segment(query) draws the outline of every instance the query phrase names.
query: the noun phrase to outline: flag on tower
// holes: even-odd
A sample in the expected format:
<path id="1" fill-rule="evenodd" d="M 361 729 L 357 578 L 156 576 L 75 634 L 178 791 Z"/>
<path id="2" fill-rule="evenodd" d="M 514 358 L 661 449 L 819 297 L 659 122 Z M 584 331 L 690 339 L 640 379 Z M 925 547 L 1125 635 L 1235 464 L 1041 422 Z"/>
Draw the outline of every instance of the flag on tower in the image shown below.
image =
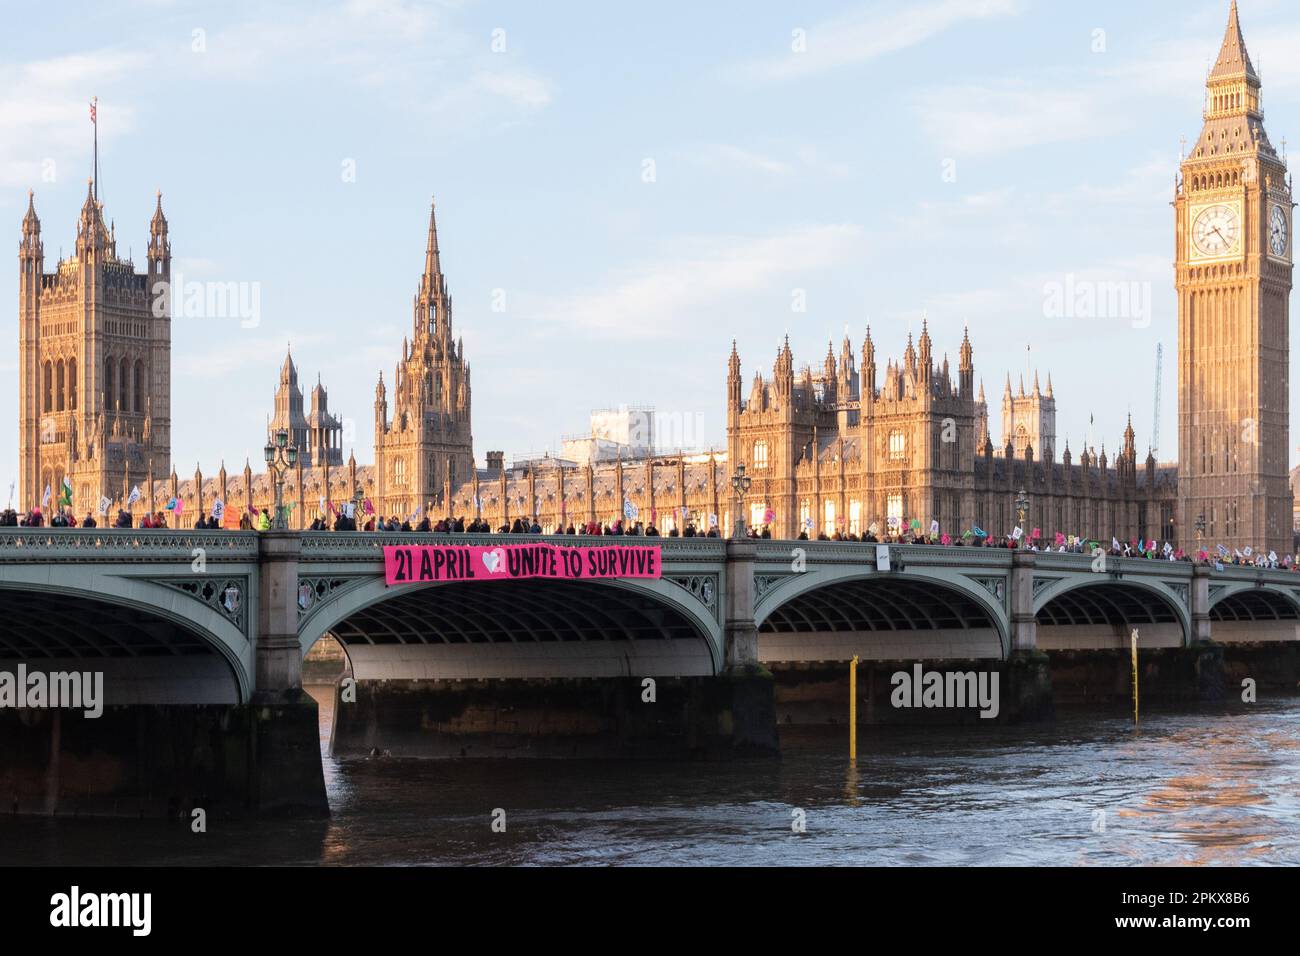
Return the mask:
<path id="1" fill-rule="evenodd" d="M 93 124 L 97 124 L 97 101 L 92 100 L 89 105 L 89 112 L 90 118 Z"/>

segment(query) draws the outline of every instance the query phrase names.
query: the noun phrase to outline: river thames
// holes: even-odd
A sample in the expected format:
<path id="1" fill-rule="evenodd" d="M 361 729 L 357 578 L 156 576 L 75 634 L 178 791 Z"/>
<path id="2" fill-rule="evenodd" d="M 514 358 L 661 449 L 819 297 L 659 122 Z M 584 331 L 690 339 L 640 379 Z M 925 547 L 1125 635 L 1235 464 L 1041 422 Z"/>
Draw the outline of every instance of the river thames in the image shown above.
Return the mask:
<path id="1" fill-rule="evenodd" d="M 158 821 L 17 817 L 0 819 L 0 864 L 278 865 L 1173 865 L 1282 864 L 1300 863 L 1300 698 L 1229 708 L 1146 715 L 1139 733 L 1122 714 L 1066 712 L 1053 723 L 1024 727 L 861 728 L 856 770 L 846 760 L 844 730 L 783 731 L 781 760 L 706 762 L 324 760 L 332 819 L 313 822 L 210 822 L 206 834 Z M 322 741 L 329 740 L 329 696 L 317 686 L 322 706 Z M 505 832 L 494 832 L 491 821 L 496 810 L 504 810 Z"/>

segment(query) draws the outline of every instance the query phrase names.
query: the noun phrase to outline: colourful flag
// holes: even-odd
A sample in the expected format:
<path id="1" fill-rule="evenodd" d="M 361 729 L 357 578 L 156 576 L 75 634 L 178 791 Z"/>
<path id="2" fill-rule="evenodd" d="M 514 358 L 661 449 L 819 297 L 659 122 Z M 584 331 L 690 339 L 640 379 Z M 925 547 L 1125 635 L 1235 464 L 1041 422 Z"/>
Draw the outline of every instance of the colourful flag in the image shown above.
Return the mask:
<path id="1" fill-rule="evenodd" d="M 376 514 L 371 499 L 367 498 L 364 501 L 364 512 L 369 515 Z"/>
<path id="2" fill-rule="evenodd" d="M 71 507 L 72 503 L 72 487 L 66 475 L 62 480 L 62 491 L 59 503 L 62 505 Z"/>
<path id="3" fill-rule="evenodd" d="M 133 486 L 126 503 L 128 508 L 141 499 L 142 495 L 139 486 Z"/>
<path id="4" fill-rule="evenodd" d="M 41 506 L 44 508 L 48 507 L 51 499 L 52 490 L 50 484 L 47 483 L 43 495 L 41 502 Z"/>
<path id="5" fill-rule="evenodd" d="M 102 496 L 99 503 L 98 513 L 101 515 L 107 515 L 108 511 L 112 504 L 111 499 L 106 496 Z"/>

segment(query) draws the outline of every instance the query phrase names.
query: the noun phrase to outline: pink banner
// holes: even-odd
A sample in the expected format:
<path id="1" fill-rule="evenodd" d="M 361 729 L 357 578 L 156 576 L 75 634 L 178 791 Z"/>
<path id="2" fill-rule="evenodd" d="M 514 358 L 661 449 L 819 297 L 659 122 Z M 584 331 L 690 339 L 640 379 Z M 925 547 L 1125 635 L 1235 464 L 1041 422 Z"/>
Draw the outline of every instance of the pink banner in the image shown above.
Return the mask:
<path id="1" fill-rule="evenodd" d="M 487 546 L 421 545 L 384 546 L 386 584 L 390 586 L 414 583 L 507 580 L 539 577 L 561 579 L 660 578 L 662 574 L 660 546 L 612 546 L 570 547 L 540 543 Z"/>

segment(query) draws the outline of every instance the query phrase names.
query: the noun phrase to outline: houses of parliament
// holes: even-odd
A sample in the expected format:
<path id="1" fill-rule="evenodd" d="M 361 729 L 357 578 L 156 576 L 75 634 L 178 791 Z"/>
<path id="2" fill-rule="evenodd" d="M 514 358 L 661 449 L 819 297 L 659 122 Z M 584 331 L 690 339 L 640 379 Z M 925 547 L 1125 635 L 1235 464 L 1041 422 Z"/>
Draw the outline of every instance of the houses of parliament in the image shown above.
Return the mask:
<path id="1" fill-rule="evenodd" d="M 854 534 L 918 520 L 956 535 L 976 527 L 1003 536 L 1019 523 L 1017 498 L 1028 501 L 1023 526 L 1102 540 L 1140 538 L 1190 546 L 1201 527 L 1206 542 L 1292 552 L 1293 498 L 1288 478 L 1289 296 L 1292 284 L 1292 193 L 1286 166 L 1264 131 L 1260 79 L 1246 49 L 1234 1 L 1222 46 L 1208 76 L 1202 133 L 1182 163 L 1173 202 L 1178 329 L 1179 462 L 1164 465 L 1142 450 L 1130 420 L 1114 449 L 1072 448 L 1056 434 L 1056 399 L 1049 376 L 1001 386 L 1001 433 L 994 438 L 969 330 L 957 345 L 955 365 L 939 353 L 926 325 L 896 359 L 880 357 L 870 329 L 857 350 L 847 338 L 815 367 L 797 367 L 788 339 L 778 347 L 770 375 L 746 376 L 734 345 L 726 366 L 726 450 L 690 454 L 637 451 L 574 461 L 551 457 L 508 465 L 499 451 L 477 464 L 472 441 L 470 366 L 453 328 L 452 299 L 442 270 L 435 211 L 430 211 L 423 268 L 412 304 L 412 326 L 390 380 L 380 375 L 374 392 L 374 465 L 343 459 L 342 427 L 319 380 L 306 412 L 294 358 L 284 358 L 268 427 L 286 431 L 300 455 L 283 488 L 293 528 L 349 501 L 369 501 L 381 515 L 481 516 L 494 526 L 533 516 L 545 529 L 635 515 L 665 531 L 687 525 L 732 529 L 731 476 L 742 462 L 753 481 L 744 506 L 747 523 L 768 525 L 775 536 Z M 170 318 L 154 288 L 170 278 L 171 248 L 160 196 L 150 223 L 146 270 L 121 259 L 92 183 L 80 216 L 74 253 L 45 273 L 41 229 L 32 200 L 20 228 L 20 323 L 21 506 L 31 508 L 67 477 L 78 514 L 106 496 L 120 507 L 138 486 L 137 516 L 178 498 L 184 525 L 219 499 L 229 508 L 270 508 L 275 497 L 272 479 L 246 461 L 239 473 L 178 477 L 170 457 Z"/>

